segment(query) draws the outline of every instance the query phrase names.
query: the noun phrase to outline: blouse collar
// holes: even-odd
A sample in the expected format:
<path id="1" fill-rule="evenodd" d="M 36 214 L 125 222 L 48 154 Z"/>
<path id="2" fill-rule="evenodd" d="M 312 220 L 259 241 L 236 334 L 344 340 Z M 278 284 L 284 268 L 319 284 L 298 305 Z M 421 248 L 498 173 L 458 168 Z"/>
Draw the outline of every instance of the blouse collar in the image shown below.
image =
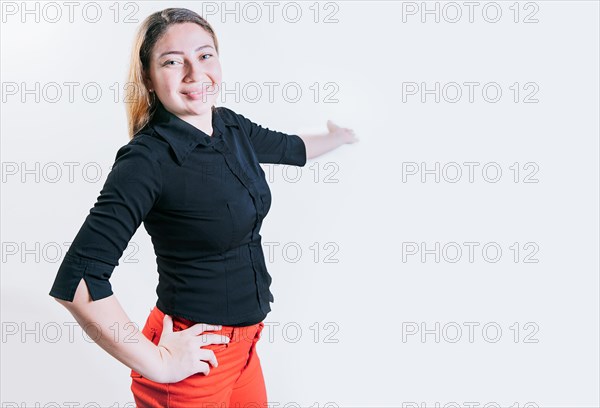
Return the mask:
<path id="1" fill-rule="evenodd" d="M 225 126 L 238 126 L 221 115 L 220 108 L 212 108 L 212 121 L 213 135 L 211 136 L 170 112 L 158 101 L 156 109 L 150 121 L 150 126 L 162 137 L 169 143 L 174 152 L 179 166 L 183 164 L 191 152 L 199 145 L 210 146 L 222 142 L 222 138 L 225 133 Z"/>

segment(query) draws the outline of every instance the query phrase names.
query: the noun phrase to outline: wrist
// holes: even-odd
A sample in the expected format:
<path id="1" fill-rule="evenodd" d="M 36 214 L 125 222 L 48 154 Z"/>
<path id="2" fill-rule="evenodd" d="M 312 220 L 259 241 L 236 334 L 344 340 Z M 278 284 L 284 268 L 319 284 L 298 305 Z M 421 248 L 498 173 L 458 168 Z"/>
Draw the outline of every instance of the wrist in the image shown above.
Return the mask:
<path id="1" fill-rule="evenodd" d="M 165 367 L 164 363 L 166 359 L 165 353 L 169 352 L 162 346 L 155 345 L 151 342 L 152 346 L 151 355 L 145 361 L 148 363 L 143 367 L 141 368 L 139 372 L 143 377 L 155 382 L 159 383 L 163 383 L 166 377 Z"/>

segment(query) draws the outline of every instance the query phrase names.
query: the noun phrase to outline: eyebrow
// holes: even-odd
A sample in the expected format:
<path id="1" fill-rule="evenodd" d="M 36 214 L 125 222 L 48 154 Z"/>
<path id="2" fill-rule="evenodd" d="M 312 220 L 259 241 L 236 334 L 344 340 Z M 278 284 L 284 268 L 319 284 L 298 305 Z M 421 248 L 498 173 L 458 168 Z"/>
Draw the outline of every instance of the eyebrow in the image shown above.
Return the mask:
<path id="1" fill-rule="evenodd" d="M 168 51 L 159 55 L 158 58 L 161 58 L 166 55 L 173 54 L 177 54 L 182 55 L 185 53 L 181 51 Z M 195 49 L 194 52 L 197 52 L 204 48 L 214 48 L 210 45 L 204 45 Z"/>

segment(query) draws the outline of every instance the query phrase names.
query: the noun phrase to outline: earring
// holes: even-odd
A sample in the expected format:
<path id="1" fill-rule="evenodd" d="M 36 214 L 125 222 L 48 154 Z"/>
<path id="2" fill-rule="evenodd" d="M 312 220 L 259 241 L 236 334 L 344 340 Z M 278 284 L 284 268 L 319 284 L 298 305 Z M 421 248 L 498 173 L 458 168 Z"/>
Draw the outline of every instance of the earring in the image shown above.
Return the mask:
<path id="1" fill-rule="evenodd" d="M 147 101 L 148 106 L 150 107 L 154 104 L 155 100 L 155 94 L 152 89 L 151 91 L 150 89 L 150 93 L 151 97 L 148 98 Z"/>

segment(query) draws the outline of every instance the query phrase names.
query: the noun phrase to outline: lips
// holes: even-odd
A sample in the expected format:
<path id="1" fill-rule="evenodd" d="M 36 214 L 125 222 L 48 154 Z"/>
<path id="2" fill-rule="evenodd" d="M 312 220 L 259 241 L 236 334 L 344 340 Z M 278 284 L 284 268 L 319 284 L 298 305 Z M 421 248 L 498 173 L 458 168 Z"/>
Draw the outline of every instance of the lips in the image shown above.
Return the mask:
<path id="1" fill-rule="evenodd" d="M 188 95 L 189 94 L 193 95 L 196 94 L 202 94 L 205 92 L 202 90 L 195 90 L 193 91 L 185 91 L 181 93 Z"/>
<path id="2" fill-rule="evenodd" d="M 208 88 L 200 89 L 202 88 L 198 89 L 198 88 L 186 90 L 181 92 L 182 93 L 188 95 L 188 94 L 193 95 L 201 94 L 205 93 L 209 91 L 211 87 L 206 87 Z"/>

